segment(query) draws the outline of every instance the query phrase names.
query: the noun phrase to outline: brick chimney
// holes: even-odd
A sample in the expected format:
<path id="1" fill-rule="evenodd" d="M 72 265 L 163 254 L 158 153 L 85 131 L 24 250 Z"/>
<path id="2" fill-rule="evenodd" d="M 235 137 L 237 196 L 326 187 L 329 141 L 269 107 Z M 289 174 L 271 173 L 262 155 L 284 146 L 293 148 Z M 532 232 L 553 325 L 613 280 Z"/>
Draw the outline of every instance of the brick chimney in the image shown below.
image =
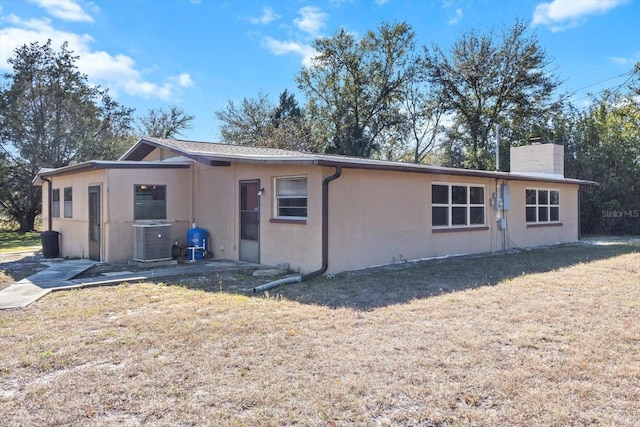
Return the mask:
<path id="1" fill-rule="evenodd" d="M 531 138 L 531 145 L 510 148 L 510 168 L 512 173 L 531 175 L 549 176 L 559 178 L 564 178 L 564 145 L 548 144 L 541 143 L 541 138 Z"/>

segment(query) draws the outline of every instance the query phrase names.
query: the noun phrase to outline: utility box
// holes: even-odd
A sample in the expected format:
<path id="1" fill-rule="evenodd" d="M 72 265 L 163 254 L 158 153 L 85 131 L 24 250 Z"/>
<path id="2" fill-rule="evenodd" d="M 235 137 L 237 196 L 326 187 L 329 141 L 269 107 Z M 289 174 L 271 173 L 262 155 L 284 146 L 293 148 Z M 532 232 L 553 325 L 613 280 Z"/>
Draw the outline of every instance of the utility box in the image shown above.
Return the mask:
<path id="1" fill-rule="evenodd" d="M 505 183 L 500 186 L 500 193 L 502 201 L 502 210 L 507 211 L 510 209 L 510 186 Z"/>

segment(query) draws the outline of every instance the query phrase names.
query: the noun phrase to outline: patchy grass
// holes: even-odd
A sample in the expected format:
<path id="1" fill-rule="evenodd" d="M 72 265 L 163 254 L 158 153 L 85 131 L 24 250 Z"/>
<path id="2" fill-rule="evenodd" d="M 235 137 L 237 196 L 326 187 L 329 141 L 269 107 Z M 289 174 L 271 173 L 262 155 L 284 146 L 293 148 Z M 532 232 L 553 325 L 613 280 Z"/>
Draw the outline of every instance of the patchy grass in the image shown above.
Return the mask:
<path id="1" fill-rule="evenodd" d="M 22 234 L 17 232 L 4 229 L 0 229 L 0 253 L 14 252 L 37 249 L 41 247 L 40 233 L 36 232 L 30 232 Z"/>
<path id="2" fill-rule="evenodd" d="M 0 312 L 0 409 L 5 425 L 125 425 L 153 424 L 284 425 L 605 425 L 634 426 L 640 424 L 640 254 L 636 245 L 615 244 L 607 246 L 571 246 L 496 256 L 465 257 L 394 268 L 365 271 L 283 288 L 265 297 L 220 292 L 230 278 L 211 278 L 210 292 L 184 286 L 144 283 L 54 293 L 23 310 Z"/>

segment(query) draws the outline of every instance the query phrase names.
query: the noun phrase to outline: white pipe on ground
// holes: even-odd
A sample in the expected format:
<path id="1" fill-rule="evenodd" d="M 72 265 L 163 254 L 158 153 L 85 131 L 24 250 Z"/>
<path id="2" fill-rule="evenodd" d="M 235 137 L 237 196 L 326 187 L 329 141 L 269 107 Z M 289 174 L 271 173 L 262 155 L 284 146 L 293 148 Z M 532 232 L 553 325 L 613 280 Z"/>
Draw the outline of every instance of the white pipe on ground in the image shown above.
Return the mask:
<path id="1" fill-rule="evenodd" d="M 294 277 L 289 277 L 281 279 L 268 283 L 253 288 L 253 293 L 256 293 L 265 291 L 282 285 L 296 283 L 300 283 L 302 280 L 301 276 L 296 276 Z"/>

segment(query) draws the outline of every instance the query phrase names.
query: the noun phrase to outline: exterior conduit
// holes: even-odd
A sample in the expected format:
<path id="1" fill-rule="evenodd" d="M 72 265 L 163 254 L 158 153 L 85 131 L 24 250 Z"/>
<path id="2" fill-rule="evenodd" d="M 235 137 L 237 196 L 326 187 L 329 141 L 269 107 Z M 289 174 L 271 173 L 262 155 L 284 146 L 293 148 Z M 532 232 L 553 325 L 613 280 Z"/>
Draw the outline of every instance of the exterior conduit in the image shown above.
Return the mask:
<path id="1" fill-rule="evenodd" d="M 329 223 L 329 183 L 334 180 L 338 179 L 342 173 L 342 166 L 335 166 L 335 173 L 323 179 L 322 188 L 322 265 L 320 269 L 300 276 L 285 278 L 274 281 L 254 288 L 252 292 L 256 293 L 268 290 L 281 285 L 302 282 L 312 279 L 325 273 L 328 268 L 328 245 Z"/>

